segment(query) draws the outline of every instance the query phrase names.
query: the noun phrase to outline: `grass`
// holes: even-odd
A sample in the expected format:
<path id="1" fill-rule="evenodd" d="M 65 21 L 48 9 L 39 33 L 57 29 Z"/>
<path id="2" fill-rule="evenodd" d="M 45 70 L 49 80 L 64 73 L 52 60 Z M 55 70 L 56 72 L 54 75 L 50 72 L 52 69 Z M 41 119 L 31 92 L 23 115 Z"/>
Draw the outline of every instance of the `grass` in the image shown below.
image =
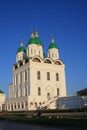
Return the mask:
<path id="1" fill-rule="evenodd" d="M 44 125 L 53 126 L 53 127 L 56 126 L 56 127 L 59 126 L 66 126 L 81 127 L 87 127 L 87 119 L 69 119 L 71 118 L 67 119 L 68 118 L 60 119 L 54 119 L 50 118 L 52 119 L 46 118 L 40 118 L 42 117 L 36 118 L 29 118 L 17 116 L 0 116 L 0 119 L 5 120 L 14 121 L 23 123 L 34 124 Z"/>

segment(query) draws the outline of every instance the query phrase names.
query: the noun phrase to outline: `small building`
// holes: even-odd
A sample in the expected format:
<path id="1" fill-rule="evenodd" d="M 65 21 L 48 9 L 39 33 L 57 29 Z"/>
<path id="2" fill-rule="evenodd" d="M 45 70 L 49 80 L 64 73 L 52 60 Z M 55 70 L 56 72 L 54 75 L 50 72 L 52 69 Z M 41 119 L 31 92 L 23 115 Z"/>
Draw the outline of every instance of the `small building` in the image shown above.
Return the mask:
<path id="1" fill-rule="evenodd" d="M 86 88 L 84 89 L 83 89 L 79 91 L 77 91 L 77 96 L 87 96 L 87 88 Z"/>
<path id="2" fill-rule="evenodd" d="M 79 109 L 87 107 L 87 96 L 68 96 L 66 97 L 60 97 L 57 101 L 57 108 L 60 109 L 70 109 L 81 108 Z"/>
<path id="3" fill-rule="evenodd" d="M 3 111 L 4 109 L 5 102 L 6 96 L 4 92 L 0 90 L 0 111 Z"/>

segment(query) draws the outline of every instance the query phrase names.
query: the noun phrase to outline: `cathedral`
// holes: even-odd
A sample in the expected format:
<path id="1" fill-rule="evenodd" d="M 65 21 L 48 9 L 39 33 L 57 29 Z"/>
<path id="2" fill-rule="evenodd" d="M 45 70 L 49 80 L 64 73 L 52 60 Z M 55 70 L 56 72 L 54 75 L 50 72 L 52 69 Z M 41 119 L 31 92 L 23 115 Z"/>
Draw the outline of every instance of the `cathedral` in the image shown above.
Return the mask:
<path id="1" fill-rule="evenodd" d="M 59 55 L 59 50 L 55 42 L 54 38 L 52 38 L 48 48 L 48 55 L 46 56 L 44 55 L 43 48 L 43 44 L 39 37 L 39 35 L 37 31 L 32 33 L 31 34 L 31 35 L 26 47 L 25 49 L 23 42 L 20 42 L 20 46 L 17 51 L 16 54 L 16 62 L 12 67 L 12 82 L 13 83 L 9 84 L 9 98 L 10 99 L 6 100 L 5 106 L 6 104 L 6 110 L 11 111 L 18 111 L 29 110 L 48 109 L 56 109 L 56 101 L 59 97 L 63 97 L 66 96 L 66 86 L 65 71 L 65 67 L 64 63 L 60 60 Z"/>

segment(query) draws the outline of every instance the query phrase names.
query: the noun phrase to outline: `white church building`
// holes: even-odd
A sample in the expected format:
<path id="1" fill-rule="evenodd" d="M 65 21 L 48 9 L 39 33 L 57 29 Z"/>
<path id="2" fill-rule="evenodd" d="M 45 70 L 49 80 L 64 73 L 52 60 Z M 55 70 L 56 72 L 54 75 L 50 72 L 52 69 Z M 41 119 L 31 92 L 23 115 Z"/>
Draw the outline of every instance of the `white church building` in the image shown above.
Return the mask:
<path id="1" fill-rule="evenodd" d="M 48 54 L 47 58 L 44 54 L 43 49 L 43 45 L 38 35 L 38 34 L 37 30 L 36 32 L 32 33 L 27 45 L 26 50 L 24 47 L 23 42 L 21 42 L 16 54 L 16 62 L 13 66 L 12 68 L 13 72 L 12 78 L 13 80 L 11 84 L 9 86 L 9 98 L 10 99 L 6 100 L 6 110 L 11 111 L 33 110 L 35 110 L 40 109 L 45 107 L 51 109 L 56 109 L 56 101 L 59 97 L 63 97 L 66 96 L 66 86 L 65 71 L 65 67 L 64 63 L 60 60 L 59 55 L 59 51 L 57 46 L 55 43 L 54 38 L 52 38 L 48 48 Z"/>

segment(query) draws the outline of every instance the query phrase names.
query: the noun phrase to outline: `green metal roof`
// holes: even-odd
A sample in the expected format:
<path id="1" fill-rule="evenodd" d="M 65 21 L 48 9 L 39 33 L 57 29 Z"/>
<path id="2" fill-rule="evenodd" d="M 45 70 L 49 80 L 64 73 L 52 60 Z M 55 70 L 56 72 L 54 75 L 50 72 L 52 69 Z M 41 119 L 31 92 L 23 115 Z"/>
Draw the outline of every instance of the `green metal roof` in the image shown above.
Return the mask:
<path id="1" fill-rule="evenodd" d="M 17 53 L 20 52 L 26 52 L 26 49 L 22 46 L 21 45 L 18 49 Z"/>
<path id="2" fill-rule="evenodd" d="M 4 94 L 4 92 L 0 90 L 0 93 Z"/>
<path id="3" fill-rule="evenodd" d="M 31 38 L 28 43 L 29 44 L 34 44 L 35 42 L 34 38 Z"/>
<path id="4" fill-rule="evenodd" d="M 35 38 L 31 38 L 28 43 L 29 44 L 33 44 L 42 45 L 42 43 L 39 37 L 33 37 Z"/>
<path id="5" fill-rule="evenodd" d="M 51 43 L 49 46 L 49 49 L 56 48 L 58 49 L 56 44 L 55 43 Z"/>
<path id="6" fill-rule="evenodd" d="M 35 39 L 35 43 L 38 44 L 42 45 L 40 38 L 36 37 L 33 39 Z"/>

